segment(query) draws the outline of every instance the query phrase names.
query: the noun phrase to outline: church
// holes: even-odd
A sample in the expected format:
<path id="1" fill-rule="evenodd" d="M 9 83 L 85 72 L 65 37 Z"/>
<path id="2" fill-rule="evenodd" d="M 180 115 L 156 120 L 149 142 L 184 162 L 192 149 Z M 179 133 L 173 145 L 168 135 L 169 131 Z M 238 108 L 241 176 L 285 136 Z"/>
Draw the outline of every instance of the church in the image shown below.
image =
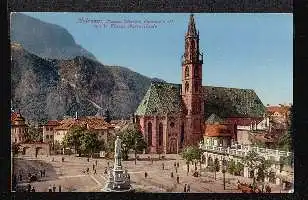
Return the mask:
<path id="1" fill-rule="evenodd" d="M 148 145 L 147 153 L 179 153 L 186 145 L 197 145 L 203 138 L 206 128 L 206 122 L 209 117 L 214 114 L 232 126 L 235 127 L 239 125 L 244 121 L 246 123 L 255 124 L 263 119 L 265 112 L 265 107 L 253 89 L 243 89 L 219 87 L 207 86 L 202 86 L 202 75 L 203 55 L 200 51 L 199 42 L 199 31 L 197 31 L 193 13 L 189 19 L 188 29 L 185 38 L 185 50 L 182 59 L 182 84 L 177 84 L 161 82 L 153 82 L 150 86 L 135 113 L 135 120 L 140 126 L 140 128 Z M 236 131 L 233 131 L 232 139 L 236 140 Z"/>

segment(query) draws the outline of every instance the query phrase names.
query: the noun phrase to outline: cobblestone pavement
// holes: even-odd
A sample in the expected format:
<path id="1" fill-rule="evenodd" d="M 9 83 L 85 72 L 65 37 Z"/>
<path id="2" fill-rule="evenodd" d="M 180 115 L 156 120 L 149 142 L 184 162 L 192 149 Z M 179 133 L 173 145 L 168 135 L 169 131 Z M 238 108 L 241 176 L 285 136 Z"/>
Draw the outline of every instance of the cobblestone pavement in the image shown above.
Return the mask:
<path id="1" fill-rule="evenodd" d="M 230 174 L 226 174 L 226 190 L 223 189 L 223 181 L 221 173 L 217 173 L 215 181 L 213 177 L 213 173 L 209 172 L 202 173 L 202 177 L 193 177 L 192 172 L 194 169 L 194 165 L 190 165 L 190 172 L 187 176 L 187 167 L 184 160 L 183 160 L 177 155 L 167 155 L 165 160 L 159 160 L 157 155 L 138 155 L 140 158 L 135 165 L 134 160 L 126 161 L 122 161 L 123 168 L 126 168 L 130 174 L 132 186 L 138 191 L 155 192 L 183 192 L 184 184 L 190 184 L 191 192 L 222 193 L 238 193 L 237 186 L 237 180 L 251 184 L 252 180 L 247 178 L 231 176 Z M 36 159 L 30 158 L 22 158 L 26 160 L 26 165 L 20 161 L 14 161 L 14 168 L 18 175 L 18 173 L 21 168 L 26 168 L 31 165 L 33 171 L 35 167 L 34 162 L 38 161 L 47 163 L 50 167 L 46 168 L 46 173 L 47 177 L 39 178 L 39 181 L 30 183 L 35 187 L 37 192 L 47 192 L 49 186 L 57 185 L 57 190 L 60 184 L 63 192 L 71 191 L 80 192 L 99 192 L 101 188 L 105 185 L 107 178 L 107 174 L 104 174 L 105 168 L 107 168 L 107 162 L 109 162 L 109 166 L 113 167 L 113 160 L 99 159 L 93 159 L 91 157 L 89 163 L 85 157 L 65 156 L 65 161 L 61 162 L 62 156 L 51 156 L 49 157 L 43 156 Z M 272 187 L 272 192 L 280 192 L 280 186 L 271 185 Z M 94 174 L 92 168 L 96 160 L 97 160 L 98 164 L 96 167 L 97 174 Z M 175 171 L 174 162 L 179 162 L 180 166 L 177 172 Z M 146 159 L 151 156 L 156 160 L 152 162 Z M 42 168 L 42 167 L 37 166 L 37 175 Z M 148 178 L 144 177 L 144 172 L 148 172 Z M 176 177 L 179 176 L 179 184 L 176 183 Z M 23 182 L 18 185 L 25 185 L 29 183 Z M 174 172 L 174 176 L 172 179 L 170 173 Z M 89 168 L 89 173 L 86 173 L 86 168 Z M 164 163 L 164 171 L 162 168 L 162 163 Z M 129 156 L 133 159 L 133 154 Z M 51 161 L 53 157 L 55 161 Z"/>

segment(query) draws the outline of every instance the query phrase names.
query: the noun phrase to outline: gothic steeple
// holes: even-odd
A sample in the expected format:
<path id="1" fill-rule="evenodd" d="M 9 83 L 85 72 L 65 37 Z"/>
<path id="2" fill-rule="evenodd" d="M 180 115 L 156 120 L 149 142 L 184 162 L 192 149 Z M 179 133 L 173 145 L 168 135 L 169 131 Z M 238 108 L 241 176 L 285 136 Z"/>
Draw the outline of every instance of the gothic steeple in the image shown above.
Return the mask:
<path id="1" fill-rule="evenodd" d="M 198 32 L 197 34 L 195 23 L 194 16 L 192 13 L 190 16 L 188 27 L 187 34 L 185 35 L 190 36 L 198 36 Z"/>

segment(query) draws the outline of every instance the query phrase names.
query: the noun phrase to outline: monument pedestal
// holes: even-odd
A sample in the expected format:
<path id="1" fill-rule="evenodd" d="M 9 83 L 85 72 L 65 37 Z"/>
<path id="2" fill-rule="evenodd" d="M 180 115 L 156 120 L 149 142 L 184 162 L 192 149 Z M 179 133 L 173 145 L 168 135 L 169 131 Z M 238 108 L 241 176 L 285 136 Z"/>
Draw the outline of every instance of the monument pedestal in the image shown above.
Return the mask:
<path id="1" fill-rule="evenodd" d="M 135 190 L 131 187 L 130 182 L 130 177 L 127 171 L 122 169 L 120 154 L 121 141 L 118 136 L 117 139 L 115 143 L 115 161 L 114 168 L 109 171 L 109 175 L 108 180 L 105 186 L 102 190 L 104 192 L 132 192 Z"/>

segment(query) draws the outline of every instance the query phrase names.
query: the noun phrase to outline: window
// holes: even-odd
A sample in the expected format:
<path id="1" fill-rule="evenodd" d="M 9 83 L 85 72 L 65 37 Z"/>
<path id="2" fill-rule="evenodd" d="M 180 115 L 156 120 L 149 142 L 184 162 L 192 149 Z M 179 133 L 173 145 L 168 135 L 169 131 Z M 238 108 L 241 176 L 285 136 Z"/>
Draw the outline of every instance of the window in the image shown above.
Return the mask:
<path id="1" fill-rule="evenodd" d="M 53 135 L 50 135 L 50 139 L 53 139 Z"/>
<path id="2" fill-rule="evenodd" d="M 197 81 L 195 81 L 194 85 L 195 83 L 195 92 L 198 92 L 199 90 L 199 85 Z"/>
<path id="3" fill-rule="evenodd" d="M 194 76 L 197 77 L 199 76 L 198 70 L 198 66 L 195 66 L 194 71 Z"/>
<path id="4" fill-rule="evenodd" d="M 46 139 L 49 139 L 49 135 L 46 135 Z"/>
<path id="5" fill-rule="evenodd" d="M 175 126 L 174 122 L 171 122 L 170 125 L 172 128 Z"/>
<path id="6" fill-rule="evenodd" d="M 163 145 L 162 144 L 163 138 L 163 126 L 161 122 L 159 125 L 159 146 Z"/>
<path id="7" fill-rule="evenodd" d="M 180 142 L 181 140 L 181 145 L 183 145 L 184 141 L 184 124 L 182 124 L 181 127 L 181 135 Z"/>
<path id="8" fill-rule="evenodd" d="M 53 131 L 53 128 L 51 126 L 50 131 Z"/>
<path id="9" fill-rule="evenodd" d="M 189 90 L 189 83 L 187 81 L 185 84 L 185 92 L 187 93 Z"/>
<path id="10" fill-rule="evenodd" d="M 189 76 L 189 68 L 190 67 L 186 66 L 185 71 L 185 78 L 188 78 Z"/>
<path id="11" fill-rule="evenodd" d="M 152 146 L 152 124 L 150 121 L 148 124 L 148 145 L 151 146 Z"/>

